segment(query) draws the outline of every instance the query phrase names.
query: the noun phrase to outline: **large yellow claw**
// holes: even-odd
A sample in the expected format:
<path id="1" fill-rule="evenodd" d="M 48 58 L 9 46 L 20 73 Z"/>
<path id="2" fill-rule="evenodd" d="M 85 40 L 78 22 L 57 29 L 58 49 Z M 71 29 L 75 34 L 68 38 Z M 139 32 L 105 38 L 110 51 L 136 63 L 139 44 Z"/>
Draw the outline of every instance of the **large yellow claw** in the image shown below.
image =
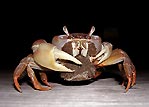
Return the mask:
<path id="1" fill-rule="evenodd" d="M 55 60 L 60 59 L 68 60 L 72 61 L 77 64 L 82 64 L 81 62 L 69 54 L 56 48 L 57 47 L 49 43 L 42 43 L 38 45 L 35 46 L 37 46 L 36 48 L 38 49 L 34 50 L 33 57 L 35 61 L 35 62 L 44 67 L 55 71 L 71 72 L 72 72 L 74 71 L 66 67 L 61 64 L 60 64 Z"/>

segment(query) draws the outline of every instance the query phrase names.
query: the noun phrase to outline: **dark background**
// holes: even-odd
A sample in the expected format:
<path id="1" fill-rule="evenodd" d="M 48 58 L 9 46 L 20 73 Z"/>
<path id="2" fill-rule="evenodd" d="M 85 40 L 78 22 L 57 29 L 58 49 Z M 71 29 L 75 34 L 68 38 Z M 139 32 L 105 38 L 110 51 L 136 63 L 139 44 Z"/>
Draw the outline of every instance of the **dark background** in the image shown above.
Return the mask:
<path id="1" fill-rule="evenodd" d="M 62 29 L 64 25 L 66 25 L 70 33 L 89 33 L 91 26 L 95 26 L 96 30 L 95 29 L 94 35 L 98 35 L 102 37 L 103 41 L 107 41 L 112 43 L 115 48 L 120 48 L 127 52 L 137 69 L 148 69 L 148 61 L 149 57 L 148 53 L 148 42 L 149 44 L 148 37 L 148 10 L 146 4 L 136 3 L 106 3 L 102 4 L 94 2 L 90 2 L 89 4 L 77 2 L 73 2 L 71 1 L 63 4 L 59 2 L 53 3 L 43 3 L 39 2 L 34 3 L 20 2 L 14 3 L 8 2 L 10 3 L 5 3 L 1 11 L 1 42 L 0 41 L 1 49 L 1 54 L 0 69 L 15 69 L 21 59 L 26 56 L 30 53 L 32 53 L 31 46 L 34 41 L 41 38 L 46 40 L 47 42 L 51 42 L 52 37 L 55 35 L 59 35 L 64 34 Z"/>

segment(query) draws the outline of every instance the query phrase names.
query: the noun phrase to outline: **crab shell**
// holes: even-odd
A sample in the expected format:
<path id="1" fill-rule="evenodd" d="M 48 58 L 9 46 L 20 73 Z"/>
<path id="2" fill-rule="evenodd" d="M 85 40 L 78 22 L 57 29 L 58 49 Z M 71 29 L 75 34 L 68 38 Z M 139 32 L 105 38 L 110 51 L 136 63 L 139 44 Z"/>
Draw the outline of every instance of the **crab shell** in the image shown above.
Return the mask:
<path id="1" fill-rule="evenodd" d="M 65 80 L 72 81 L 79 81 L 86 80 L 94 78 L 96 71 L 97 73 L 96 68 L 90 59 L 90 57 L 96 56 L 101 50 L 102 48 L 101 42 L 101 38 L 100 37 L 96 35 L 92 35 L 94 28 L 92 28 L 89 34 L 79 33 L 75 33 L 69 34 L 65 28 L 64 30 L 66 34 L 67 35 L 59 35 L 54 37 L 52 41 L 52 44 L 56 46 L 59 49 L 69 54 L 70 54 L 76 58 L 83 63 L 81 64 L 83 65 L 77 65 L 73 63 L 61 60 L 60 63 L 61 63 L 67 67 L 76 71 L 72 72 L 67 72 L 61 73 L 61 77 L 65 79 Z"/>

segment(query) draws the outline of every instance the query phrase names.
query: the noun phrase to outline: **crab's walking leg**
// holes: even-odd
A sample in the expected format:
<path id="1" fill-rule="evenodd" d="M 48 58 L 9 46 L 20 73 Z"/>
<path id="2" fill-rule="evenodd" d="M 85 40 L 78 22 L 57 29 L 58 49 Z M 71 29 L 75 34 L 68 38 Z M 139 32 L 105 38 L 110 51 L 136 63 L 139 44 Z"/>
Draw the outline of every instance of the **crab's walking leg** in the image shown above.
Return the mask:
<path id="1" fill-rule="evenodd" d="M 127 92 L 130 87 L 134 86 L 134 85 L 136 82 L 136 72 L 135 67 L 129 57 L 123 50 L 119 49 L 114 49 L 116 50 L 113 50 L 110 57 L 102 62 L 103 63 L 98 64 L 98 61 L 93 62 L 96 63 L 94 64 L 100 67 L 106 66 L 108 65 L 112 65 L 118 63 L 120 71 L 123 73 L 124 80 L 125 78 L 123 85 L 126 81 L 127 82 L 126 91 Z M 121 65 L 120 62 L 123 62 Z"/>
<path id="2" fill-rule="evenodd" d="M 18 82 L 18 79 L 23 72 L 25 70 L 28 63 L 27 57 L 26 57 L 22 59 L 19 64 L 16 68 L 14 72 L 13 77 L 14 83 L 16 87 L 19 92 L 22 92 L 20 86 Z M 29 56 L 30 56 L 30 55 L 29 54 Z"/>
<path id="3" fill-rule="evenodd" d="M 25 70 L 27 67 L 27 71 L 28 75 L 30 78 L 35 88 L 39 90 L 47 90 L 51 89 L 50 85 L 46 84 L 50 87 L 45 87 L 41 86 L 41 85 L 38 81 L 33 70 L 32 69 L 32 68 L 42 70 L 42 68 L 41 68 L 35 63 L 33 59 L 32 54 L 29 55 L 21 60 L 19 64 L 16 68 L 13 75 L 14 83 L 16 87 L 19 92 L 22 92 L 20 86 L 18 82 L 18 79 Z"/>
<path id="4" fill-rule="evenodd" d="M 41 72 L 39 73 L 41 78 L 41 79 L 43 83 L 50 87 L 52 86 L 48 83 L 48 81 L 47 76 L 45 72 Z"/>
<path id="5" fill-rule="evenodd" d="M 27 69 L 28 75 L 30 78 L 36 90 L 37 89 L 43 91 L 45 91 L 51 89 L 51 87 L 45 87 L 41 86 L 41 85 L 38 81 L 33 70 L 32 70 L 30 66 L 28 66 Z"/>

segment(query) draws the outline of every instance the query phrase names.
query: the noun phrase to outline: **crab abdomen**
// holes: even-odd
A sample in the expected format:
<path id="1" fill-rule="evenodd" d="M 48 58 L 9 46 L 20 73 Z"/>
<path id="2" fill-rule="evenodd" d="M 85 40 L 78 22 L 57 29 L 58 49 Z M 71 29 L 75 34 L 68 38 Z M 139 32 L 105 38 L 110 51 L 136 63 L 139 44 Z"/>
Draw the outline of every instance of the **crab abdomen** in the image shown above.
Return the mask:
<path id="1" fill-rule="evenodd" d="M 79 66 L 73 63 L 66 62 L 62 63 L 67 67 L 76 71 L 73 72 L 71 73 L 61 73 L 61 77 L 68 81 L 78 81 L 87 80 L 91 79 L 95 77 L 96 69 L 94 65 L 92 64 L 94 63 L 91 63 L 88 57 L 83 57 L 80 55 L 79 55 L 75 57 L 83 63 L 81 64 L 83 65 Z"/>

